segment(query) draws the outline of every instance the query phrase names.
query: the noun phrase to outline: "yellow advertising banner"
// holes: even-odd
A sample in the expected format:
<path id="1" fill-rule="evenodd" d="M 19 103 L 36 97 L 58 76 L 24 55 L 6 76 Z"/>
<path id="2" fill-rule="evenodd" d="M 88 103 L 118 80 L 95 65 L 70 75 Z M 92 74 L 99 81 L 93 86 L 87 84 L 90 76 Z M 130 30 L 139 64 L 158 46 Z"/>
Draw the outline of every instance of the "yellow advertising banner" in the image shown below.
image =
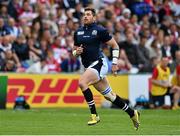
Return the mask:
<path id="1" fill-rule="evenodd" d="M 112 75 L 108 75 L 107 77 L 109 81 L 111 87 L 113 91 L 114 92 L 120 96 L 121 97 L 125 99 L 128 99 L 129 94 L 128 93 L 129 88 L 128 75 L 117 75 L 116 77 Z"/>
<path id="2" fill-rule="evenodd" d="M 27 101 L 30 105 L 32 107 L 40 107 L 44 108 L 51 107 L 87 107 L 86 101 L 85 101 L 81 91 L 78 86 L 78 83 L 79 75 L 75 74 L 49 74 L 45 75 L 31 74 L 7 74 L 8 78 L 7 100 L 7 106 L 8 108 L 12 108 L 15 100 L 18 95 L 24 95 Z M 115 77 L 111 76 L 107 76 L 111 84 L 112 89 L 123 98 L 128 98 L 128 76 L 119 76 Z M 99 107 L 104 100 L 104 97 L 92 87 L 91 87 L 97 107 Z"/>

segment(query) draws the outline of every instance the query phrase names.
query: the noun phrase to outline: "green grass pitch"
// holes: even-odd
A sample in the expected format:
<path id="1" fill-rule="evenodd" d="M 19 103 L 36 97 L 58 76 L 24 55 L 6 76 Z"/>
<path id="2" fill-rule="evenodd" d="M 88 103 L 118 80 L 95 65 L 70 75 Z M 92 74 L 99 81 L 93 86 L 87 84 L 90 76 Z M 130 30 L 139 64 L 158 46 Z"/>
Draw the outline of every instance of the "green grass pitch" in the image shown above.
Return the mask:
<path id="1" fill-rule="evenodd" d="M 98 108 L 98 112 L 100 116 L 101 120 L 97 125 L 93 126 L 88 126 L 87 122 L 89 118 L 89 110 L 85 108 L 59 108 L 53 109 L 33 109 L 26 111 L 16 111 L 8 109 L 9 110 L 0 110 L 0 135 L 43 135 L 127 135 L 131 134 L 136 135 L 180 135 L 180 110 L 172 111 L 174 110 L 141 110 L 141 125 L 139 130 L 135 131 L 133 128 L 132 123 L 127 114 L 120 110 L 116 109 L 104 109 Z"/>

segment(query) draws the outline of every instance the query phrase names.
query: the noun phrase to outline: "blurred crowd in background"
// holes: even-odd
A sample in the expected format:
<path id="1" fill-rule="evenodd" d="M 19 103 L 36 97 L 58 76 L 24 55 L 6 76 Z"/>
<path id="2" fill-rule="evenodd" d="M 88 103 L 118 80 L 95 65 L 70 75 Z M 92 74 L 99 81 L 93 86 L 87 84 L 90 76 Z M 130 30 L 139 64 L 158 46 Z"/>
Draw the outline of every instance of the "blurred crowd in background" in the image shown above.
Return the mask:
<path id="1" fill-rule="evenodd" d="M 82 23 L 81 19 L 83 14 L 83 9 L 88 6 L 96 9 L 97 13 L 97 23 L 107 28 L 109 32 L 113 35 L 120 47 L 120 57 L 118 61 L 119 73 L 151 73 L 153 69 L 159 62 L 162 56 L 167 56 L 169 59 L 169 64 L 172 73 L 174 71 L 176 62 L 180 60 L 180 54 L 177 52 L 180 48 L 180 0 L 0 0 L 0 72 L 16 72 L 39 73 L 50 73 L 73 72 L 80 72 L 83 68 L 78 58 L 73 57 L 72 53 L 73 41 L 73 33 Z M 111 65 L 112 55 L 111 53 L 112 49 L 104 44 L 102 44 L 103 51 L 106 56 L 110 67 Z"/>

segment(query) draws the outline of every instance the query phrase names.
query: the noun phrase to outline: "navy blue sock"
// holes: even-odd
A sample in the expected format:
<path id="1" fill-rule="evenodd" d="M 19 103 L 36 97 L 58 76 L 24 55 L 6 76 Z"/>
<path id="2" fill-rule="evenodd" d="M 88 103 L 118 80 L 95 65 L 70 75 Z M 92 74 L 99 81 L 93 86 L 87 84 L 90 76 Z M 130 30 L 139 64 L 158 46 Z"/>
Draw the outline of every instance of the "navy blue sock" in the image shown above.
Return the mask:
<path id="1" fill-rule="evenodd" d="M 129 107 L 123 100 L 124 99 L 121 99 L 117 94 L 116 98 L 112 103 L 114 104 L 123 110 L 131 117 L 135 116 L 134 115 L 134 110 Z"/>
<path id="2" fill-rule="evenodd" d="M 97 115 L 95 104 L 94 100 L 93 99 L 93 95 L 90 89 L 89 88 L 84 91 L 83 92 L 84 97 L 86 101 L 89 106 L 89 107 L 91 114 L 96 114 Z"/>

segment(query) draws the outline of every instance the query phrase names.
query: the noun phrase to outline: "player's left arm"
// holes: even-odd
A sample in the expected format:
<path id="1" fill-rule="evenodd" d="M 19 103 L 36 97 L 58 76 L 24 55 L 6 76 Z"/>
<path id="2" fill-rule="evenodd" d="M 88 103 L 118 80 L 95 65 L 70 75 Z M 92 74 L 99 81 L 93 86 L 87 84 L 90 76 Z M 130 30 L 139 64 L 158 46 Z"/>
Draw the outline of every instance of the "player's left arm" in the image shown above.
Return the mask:
<path id="1" fill-rule="evenodd" d="M 117 64 L 119 56 L 119 47 L 117 43 L 110 33 L 109 33 L 107 29 L 101 27 L 101 29 L 99 26 L 99 32 L 98 30 L 99 34 L 99 38 L 101 42 L 105 43 L 110 46 L 111 46 L 113 50 L 112 51 L 112 55 L 113 57 L 112 62 L 112 66 L 111 70 L 112 68 L 112 72 L 115 76 L 117 74 L 118 68 Z"/>
<path id="2" fill-rule="evenodd" d="M 115 76 L 117 74 L 118 68 L 117 64 L 119 56 L 119 47 L 117 43 L 113 37 L 108 41 L 105 43 L 110 46 L 111 46 L 113 50 L 112 51 L 112 57 L 113 55 L 112 64 L 112 72 Z"/>

